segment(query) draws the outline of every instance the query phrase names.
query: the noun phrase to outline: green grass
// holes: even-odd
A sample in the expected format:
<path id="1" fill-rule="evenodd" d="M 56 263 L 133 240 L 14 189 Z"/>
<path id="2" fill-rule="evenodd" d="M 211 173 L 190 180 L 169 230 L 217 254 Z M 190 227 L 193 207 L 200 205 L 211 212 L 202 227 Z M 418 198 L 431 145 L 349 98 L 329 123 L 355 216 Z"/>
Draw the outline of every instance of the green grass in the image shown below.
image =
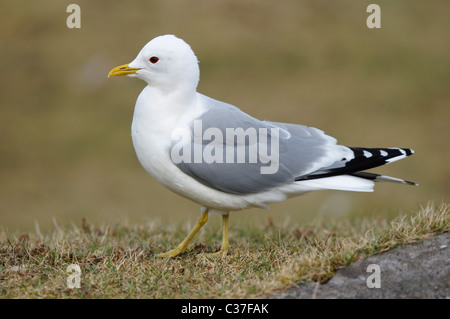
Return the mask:
<path id="1" fill-rule="evenodd" d="M 232 248 L 226 256 L 213 258 L 197 257 L 199 253 L 218 249 L 219 239 L 212 229 L 201 232 L 187 252 L 175 258 L 169 259 L 156 258 L 154 254 L 175 246 L 188 231 L 188 227 L 154 223 L 128 226 L 114 225 L 90 225 L 83 221 L 80 226 L 61 228 L 55 224 L 54 231 L 44 232 L 11 233 L 5 229 L 0 230 L 0 297 L 5 298 L 263 298 L 295 284 L 314 281 L 325 282 L 339 269 L 361 258 L 381 253 L 402 245 L 415 242 L 450 230 L 449 205 L 443 204 L 438 207 L 431 205 L 420 208 L 416 214 L 401 216 L 389 221 L 385 219 L 357 219 L 332 223 L 318 222 L 313 225 L 300 227 L 287 223 L 277 226 L 271 220 L 257 225 L 233 228 L 230 232 Z M 72 289 L 67 287 L 67 268 L 72 263 L 81 267 L 81 287 Z"/>

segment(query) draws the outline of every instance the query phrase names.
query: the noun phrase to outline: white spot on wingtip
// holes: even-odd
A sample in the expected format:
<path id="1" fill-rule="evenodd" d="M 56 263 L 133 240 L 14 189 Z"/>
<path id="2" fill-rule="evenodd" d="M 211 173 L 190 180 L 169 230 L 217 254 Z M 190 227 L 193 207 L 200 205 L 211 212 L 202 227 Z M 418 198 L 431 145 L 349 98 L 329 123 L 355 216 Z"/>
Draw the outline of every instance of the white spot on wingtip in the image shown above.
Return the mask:
<path id="1" fill-rule="evenodd" d="M 386 159 L 386 163 L 389 163 L 402 159 L 406 157 L 405 155 L 398 155 L 400 156 L 393 157 L 389 159 Z"/>
<path id="2" fill-rule="evenodd" d="M 365 150 L 364 149 L 363 154 L 366 158 L 369 158 L 373 156 L 373 154 Z"/>

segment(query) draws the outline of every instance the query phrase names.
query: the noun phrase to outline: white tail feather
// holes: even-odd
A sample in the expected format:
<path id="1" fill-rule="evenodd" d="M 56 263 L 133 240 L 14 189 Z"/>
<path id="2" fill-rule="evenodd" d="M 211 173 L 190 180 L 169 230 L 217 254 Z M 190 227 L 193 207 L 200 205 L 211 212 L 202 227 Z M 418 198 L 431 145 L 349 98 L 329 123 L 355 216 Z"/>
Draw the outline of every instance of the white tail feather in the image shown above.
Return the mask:
<path id="1" fill-rule="evenodd" d="M 374 182 L 366 179 L 348 175 L 338 175 L 340 176 L 327 177 L 318 179 L 308 180 L 296 182 L 296 184 L 301 185 L 305 187 L 311 187 L 312 189 L 323 190 L 341 190 L 345 191 L 366 192 L 373 192 Z"/>

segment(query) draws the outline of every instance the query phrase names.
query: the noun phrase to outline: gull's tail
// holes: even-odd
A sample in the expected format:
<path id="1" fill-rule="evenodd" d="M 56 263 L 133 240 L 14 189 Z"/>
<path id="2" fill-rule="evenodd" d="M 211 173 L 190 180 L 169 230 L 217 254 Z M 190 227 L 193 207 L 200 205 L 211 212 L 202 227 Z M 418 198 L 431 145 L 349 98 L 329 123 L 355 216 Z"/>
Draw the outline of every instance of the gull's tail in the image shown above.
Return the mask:
<path id="1" fill-rule="evenodd" d="M 418 186 L 418 184 L 413 182 L 404 180 L 399 178 L 392 177 L 378 174 L 366 172 L 355 172 L 357 173 L 348 174 L 350 175 L 377 182 L 387 182 L 400 183 L 409 185 Z"/>
<path id="2" fill-rule="evenodd" d="M 352 158 L 345 158 L 308 175 L 303 176 L 296 178 L 296 181 L 313 188 L 342 190 L 368 192 L 373 191 L 374 182 L 392 182 L 418 186 L 416 183 L 397 178 L 363 171 L 396 161 L 408 157 L 414 153 L 412 149 L 398 148 L 371 148 L 349 147 L 353 154 Z"/>
<path id="3" fill-rule="evenodd" d="M 363 172 L 364 171 L 376 167 L 391 163 L 398 160 L 408 157 L 414 153 L 413 149 L 401 148 L 372 148 L 348 147 L 348 149 L 352 151 L 353 155 L 352 158 L 344 158 L 327 167 L 322 168 L 310 174 L 298 177 L 294 180 L 299 181 L 311 180 L 344 175 L 349 175 L 378 182 L 380 181 L 387 182 L 397 182 L 412 185 L 417 185 L 415 183 L 392 177 L 371 173 Z"/>

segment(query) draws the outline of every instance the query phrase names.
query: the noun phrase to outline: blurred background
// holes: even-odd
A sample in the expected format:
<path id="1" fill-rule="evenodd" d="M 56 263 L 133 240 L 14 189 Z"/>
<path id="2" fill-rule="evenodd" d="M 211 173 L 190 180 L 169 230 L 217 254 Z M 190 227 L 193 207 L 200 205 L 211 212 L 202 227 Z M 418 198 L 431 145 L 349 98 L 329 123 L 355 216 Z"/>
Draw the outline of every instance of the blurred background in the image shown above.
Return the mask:
<path id="1" fill-rule="evenodd" d="M 135 100 L 145 85 L 141 80 L 125 78 L 107 78 L 108 71 L 115 66 L 130 62 L 150 39 L 163 34 L 174 34 L 190 43 L 200 62 L 201 76 L 199 92 L 235 105 L 257 118 L 296 123 L 317 127 L 337 138 L 341 145 L 373 147 L 409 147 L 417 151 L 414 156 L 373 171 L 418 182 L 420 187 L 391 184 L 377 184 L 375 193 L 319 192 L 271 205 L 271 210 L 251 209 L 240 213 L 243 222 L 272 219 L 276 223 L 290 221 L 306 224 L 317 218 L 349 218 L 353 216 L 391 216 L 415 211 L 418 206 L 433 201 L 437 204 L 448 200 L 450 185 L 449 121 L 450 117 L 450 1 L 436 0 L 430 3 L 419 0 L 334 1 L 318 0 L 299 1 L 239 0 L 98 1 L 4 0 L 0 4 L 0 226 L 13 230 L 33 230 L 37 221 L 41 230 L 53 227 L 53 219 L 61 226 L 81 223 L 82 217 L 93 223 L 143 223 L 156 220 L 166 223 L 193 222 L 199 213 L 199 206 L 163 188 L 146 173 L 137 160 L 131 143 L 130 128 Z M 68 29 L 66 6 L 74 2 L 81 7 L 81 29 Z M 368 29 L 366 8 L 372 2 L 381 6 L 381 29 Z M 232 216 L 231 227 L 240 222 Z"/>

